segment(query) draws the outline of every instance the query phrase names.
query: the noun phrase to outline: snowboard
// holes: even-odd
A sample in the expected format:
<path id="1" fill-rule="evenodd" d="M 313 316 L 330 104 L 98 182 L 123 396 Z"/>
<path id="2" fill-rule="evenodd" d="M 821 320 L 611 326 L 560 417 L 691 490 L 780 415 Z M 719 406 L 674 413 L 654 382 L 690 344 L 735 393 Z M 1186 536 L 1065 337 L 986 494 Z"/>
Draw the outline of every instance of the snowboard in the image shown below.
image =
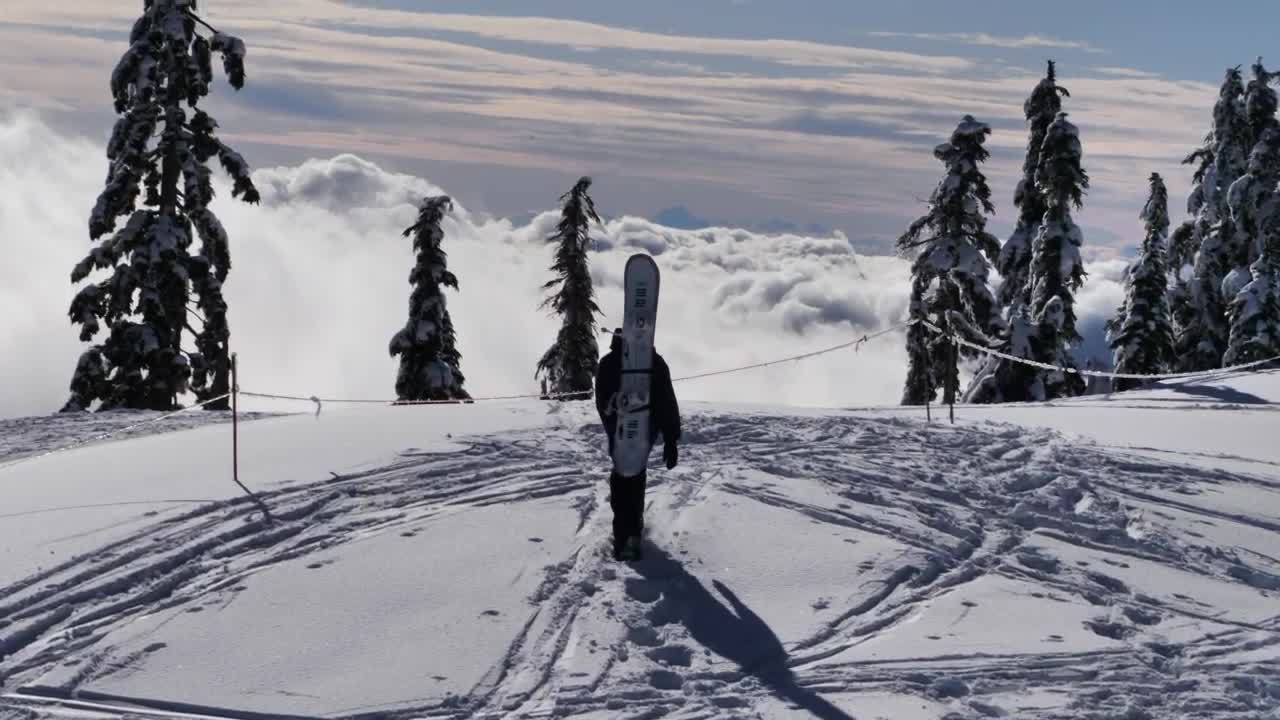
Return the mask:
<path id="1" fill-rule="evenodd" d="M 650 436 L 650 392 L 654 338 L 660 279 L 657 265 L 648 254 L 635 254 L 628 259 L 624 273 L 624 315 L 622 327 L 621 379 L 616 400 L 618 413 L 613 458 L 614 471 L 623 478 L 636 477 L 645 471 L 652 442 Z"/>

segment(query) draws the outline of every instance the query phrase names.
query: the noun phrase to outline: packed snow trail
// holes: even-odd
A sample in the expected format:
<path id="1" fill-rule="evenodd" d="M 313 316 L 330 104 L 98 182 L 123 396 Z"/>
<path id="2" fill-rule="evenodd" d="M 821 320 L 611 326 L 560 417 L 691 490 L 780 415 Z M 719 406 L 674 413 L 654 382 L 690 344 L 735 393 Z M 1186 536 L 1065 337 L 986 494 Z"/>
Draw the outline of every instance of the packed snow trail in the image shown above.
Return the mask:
<path id="1" fill-rule="evenodd" d="M 988 422 L 943 426 L 889 414 L 696 409 L 689 413 L 680 468 L 652 473 L 645 560 L 623 565 L 608 559 L 609 514 L 603 437 L 588 407 L 558 406 L 541 427 L 504 430 L 503 409 L 494 410 L 493 431 L 451 438 L 452 447 L 403 452 L 389 462 L 266 491 L 278 523 L 266 525 L 248 499 L 234 498 L 160 516 L 148 526 L 0 588 L 0 666 L 7 707 L 38 716 L 73 712 L 46 698 L 89 698 L 237 718 L 266 714 L 339 718 L 782 717 L 1257 718 L 1280 710 L 1280 564 L 1273 547 L 1280 521 L 1280 476 L 1257 463 L 1240 472 L 1085 445 L 1050 430 Z M 368 415 L 326 415 L 358 436 Z"/>

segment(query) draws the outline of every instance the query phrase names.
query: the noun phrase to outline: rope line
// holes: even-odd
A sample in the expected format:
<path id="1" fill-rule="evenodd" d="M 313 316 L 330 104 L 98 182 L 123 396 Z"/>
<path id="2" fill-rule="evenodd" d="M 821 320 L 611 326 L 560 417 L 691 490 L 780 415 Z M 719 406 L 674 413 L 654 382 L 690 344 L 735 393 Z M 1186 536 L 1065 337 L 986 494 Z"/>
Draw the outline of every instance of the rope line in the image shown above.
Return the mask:
<path id="1" fill-rule="evenodd" d="M 1213 370 L 1157 374 L 1144 374 L 1122 373 L 1063 367 L 1015 356 L 968 340 L 954 333 L 948 333 L 929 321 L 921 319 L 921 323 L 932 332 L 983 353 L 992 356 L 1045 370 L 1077 374 L 1082 376 L 1117 379 L 1151 380 L 1149 381 L 1209 377 L 1237 372 L 1280 361 L 1280 356 Z"/>
<path id="2" fill-rule="evenodd" d="M 97 442 L 128 433 L 140 428 L 160 422 L 190 411 L 229 398 L 232 393 L 227 393 L 167 414 L 83 439 L 64 446 L 33 455 L 26 456 L 4 463 L 0 463 L 0 472 L 26 462 L 64 452 L 92 443 Z"/>
<path id="3" fill-rule="evenodd" d="M 890 333 L 909 327 L 915 321 L 909 321 L 869 335 L 865 335 L 855 340 L 826 348 L 799 355 L 754 364 L 740 367 L 702 373 L 673 379 L 673 382 L 683 382 L 715 376 L 724 375 L 802 360 L 834 352 L 852 347 L 859 348 L 864 343 Z"/>
<path id="4" fill-rule="evenodd" d="M 265 399 L 341 404 L 422 405 L 456 404 L 533 399 L 554 399 L 589 396 L 590 392 L 537 393 L 476 397 L 465 400 L 435 400 L 407 401 L 383 399 L 343 398 L 325 398 L 241 391 L 241 396 Z M 672 383 L 686 382 L 710 377 L 727 375 L 807 359 L 853 347 L 859 348 L 863 343 L 908 327 L 916 321 L 908 321 L 868 335 L 864 335 L 854 340 L 814 351 L 753 364 L 673 378 Z"/>

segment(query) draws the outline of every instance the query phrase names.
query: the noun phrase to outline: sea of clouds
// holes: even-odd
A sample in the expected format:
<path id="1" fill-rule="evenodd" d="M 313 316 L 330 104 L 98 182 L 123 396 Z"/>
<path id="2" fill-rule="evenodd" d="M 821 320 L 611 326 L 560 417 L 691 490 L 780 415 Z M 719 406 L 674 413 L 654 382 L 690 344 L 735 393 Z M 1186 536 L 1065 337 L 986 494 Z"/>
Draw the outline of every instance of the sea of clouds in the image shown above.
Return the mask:
<path id="1" fill-rule="evenodd" d="M 224 182 L 213 205 L 231 235 L 233 268 L 226 287 L 234 347 L 240 356 L 243 389 L 270 393 L 370 398 L 392 397 L 397 362 L 387 354 L 387 343 L 406 319 L 413 248 L 400 232 L 412 223 L 422 196 L 447 192 L 447 184 L 389 172 L 350 154 L 254 173 L 264 201 L 257 207 L 233 201 Z M 905 317 L 909 263 L 897 257 L 858 254 L 841 232 L 828 237 L 759 234 L 728 228 L 678 230 L 623 215 L 596 229 L 592 268 L 604 328 L 621 322 L 621 273 L 627 256 L 640 251 L 654 255 L 663 273 L 657 345 L 677 376 L 750 364 L 830 346 L 891 326 Z M 82 345 L 65 312 L 75 290 L 69 272 L 89 248 L 86 219 L 104 180 L 106 165 L 100 143 L 58 134 L 30 113 L 0 119 L 0 418 L 47 413 L 59 408 Z M 455 197 L 456 212 L 447 220 L 445 248 L 462 287 L 448 295 L 470 393 L 478 396 L 536 391 L 535 363 L 555 336 L 559 323 L 539 308 L 553 250 L 546 242 L 559 217 L 554 207 L 524 224 L 467 212 L 468 197 Z M 678 386 L 679 399 L 837 406 L 895 403 L 899 398 L 906 359 L 900 332 L 853 350 Z M 1124 261 L 1094 262 L 1078 305 L 1086 353 L 1104 356 L 1102 324 L 1120 302 Z"/>

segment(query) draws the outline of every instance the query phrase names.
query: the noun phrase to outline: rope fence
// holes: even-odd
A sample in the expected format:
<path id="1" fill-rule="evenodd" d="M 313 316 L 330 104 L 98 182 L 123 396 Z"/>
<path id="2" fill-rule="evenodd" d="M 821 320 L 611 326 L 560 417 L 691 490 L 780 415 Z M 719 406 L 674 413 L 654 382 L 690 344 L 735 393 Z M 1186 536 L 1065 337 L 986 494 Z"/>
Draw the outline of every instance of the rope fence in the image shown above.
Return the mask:
<path id="1" fill-rule="evenodd" d="M 728 369 L 697 374 L 673 379 L 673 382 L 682 382 L 735 373 L 792 362 L 800 361 L 853 347 L 855 351 L 860 349 L 861 345 L 873 339 L 910 327 L 916 321 L 908 321 L 869 335 L 865 335 L 855 340 L 804 354 Z"/>
<path id="2" fill-rule="evenodd" d="M 580 398 L 591 395 L 582 391 L 561 393 L 538 393 L 499 395 L 450 400 L 412 400 L 357 398 L 335 398 L 240 391 L 240 396 L 275 400 L 309 402 L 317 404 L 317 415 L 322 404 L 372 404 L 405 406 L 422 405 L 450 405 L 517 400 L 557 400 L 565 398 Z M 850 348 L 860 349 L 861 345 L 869 341 L 911 326 L 915 321 L 908 321 L 877 332 L 860 337 L 854 340 L 814 351 L 757 363 L 673 378 L 672 383 L 687 382 L 712 377 L 728 375 L 787 363 L 800 361 Z"/>
<path id="3" fill-rule="evenodd" d="M 1100 378 L 1155 381 L 1219 376 L 1251 369 L 1280 361 L 1280 355 L 1261 360 L 1212 370 L 1174 373 L 1150 374 L 1119 373 L 1057 366 L 1011 355 L 965 339 L 954 333 L 948 333 L 930 321 L 922 319 L 918 321 L 932 332 L 947 339 L 987 355 L 996 357 L 1040 369 Z"/>

